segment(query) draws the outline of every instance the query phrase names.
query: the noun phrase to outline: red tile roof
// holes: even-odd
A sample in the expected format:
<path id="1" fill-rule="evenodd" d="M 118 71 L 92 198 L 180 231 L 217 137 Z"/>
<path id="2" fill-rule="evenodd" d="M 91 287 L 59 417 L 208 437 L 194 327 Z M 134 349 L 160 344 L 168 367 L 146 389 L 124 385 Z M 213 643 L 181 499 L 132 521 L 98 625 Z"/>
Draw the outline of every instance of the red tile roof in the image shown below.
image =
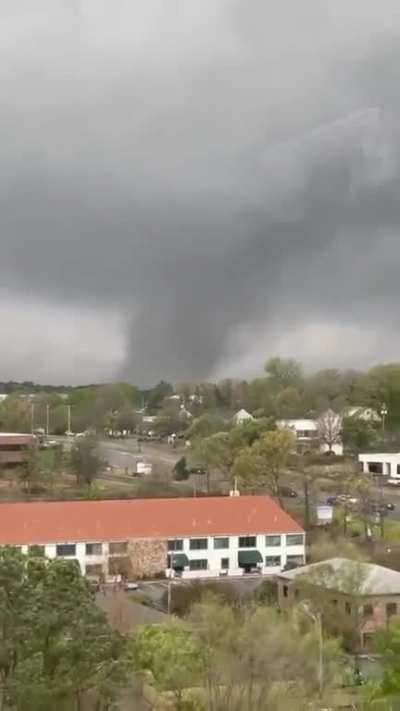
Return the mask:
<path id="1" fill-rule="evenodd" d="M 180 498 L 56 502 L 0 503 L 0 544 L 27 544 L 59 542 L 124 540 L 134 538 L 163 538 L 216 535 L 235 535 L 302 532 L 301 527 L 268 496 Z"/>

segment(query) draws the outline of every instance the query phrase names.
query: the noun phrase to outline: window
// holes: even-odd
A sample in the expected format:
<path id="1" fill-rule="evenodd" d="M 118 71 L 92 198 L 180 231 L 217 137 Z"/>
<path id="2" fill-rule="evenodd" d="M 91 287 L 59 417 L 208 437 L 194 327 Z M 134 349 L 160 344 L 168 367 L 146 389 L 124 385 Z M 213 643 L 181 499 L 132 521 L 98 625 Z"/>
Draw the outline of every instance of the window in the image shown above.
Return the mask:
<path id="1" fill-rule="evenodd" d="M 378 474 L 382 474 L 383 472 L 383 463 L 379 462 L 369 462 L 368 465 L 368 469 L 370 473 Z"/>
<path id="2" fill-rule="evenodd" d="M 123 541 L 125 542 L 110 542 L 109 545 L 109 554 L 112 555 L 119 555 L 127 553 L 128 548 L 128 544 L 127 541 Z"/>
<path id="3" fill-rule="evenodd" d="M 197 560 L 190 560 L 189 562 L 189 566 L 190 570 L 196 571 L 197 570 L 207 570 L 208 566 L 208 562 L 207 559 L 199 559 Z"/>
<path id="4" fill-rule="evenodd" d="M 168 540 L 168 551 L 182 551 L 183 549 L 183 539 L 170 539 L 172 540 Z"/>
<path id="5" fill-rule="evenodd" d="M 371 617 L 373 614 L 373 606 L 370 604 L 365 604 L 362 609 L 362 613 L 364 617 Z"/>
<path id="6" fill-rule="evenodd" d="M 101 564 L 87 564 L 86 567 L 86 575 L 90 577 L 100 577 L 103 575 L 103 571 L 102 566 Z"/>
<path id="7" fill-rule="evenodd" d="M 304 541 L 304 539 L 303 534 L 291 534 L 287 535 L 286 540 L 287 546 L 303 545 Z"/>
<path id="8" fill-rule="evenodd" d="M 397 604 L 395 603 L 387 603 L 386 606 L 386 613 L 387 619 L 390 619 L 390 617 L 396 615 L 397 613 Z"/>
<path id="9" fill-rule="evenodd" d="M 244 537 L 239 537 L 239 548 L 249 548 L 256 547 L 256 536 L 242 536 Z"/>
<path id="10" fill-rule="evenodd" d="M 218 537 L 214 538 L 214 549 L 225 549 L 229 548 L 229 537 Z"/>
<path id="11" fill-rule="evenodd" d="M 120 575 L 128 579 L 132 578 L 132 565 L 130 560 L 128 556 L 117 556 L 109 558 L 108 563 L 108 573 L 113 576 Z"/>
<path id="12" fill-rule="evenodd" d="M 38 556 L 42 556 L 42 558 L 45 554 L 45 546 L 43 545 L 32 545 L 28 547 L 28 553 L 31 555 Z"/>
<path id="13" fill-rule="evenodd" d="M 345 609 L 346 613 L 350 615 L 352 612 L 351 604 L 349 602 L 345 602 Z"/>
<path id="14" fill-rule="evenodd" d="M 286 599 L 288 596 L 288 587 L 289 586 L 285 585 L 283 587 L 283 595 Z"/>
<path id="15" fill-rule="evenodd" d="M 221 558 L 221 569 L 229 569 L 230 558 Z"/>
<path id="16" fill-rule="evenodd" d="M 197 539 L 190 539 L 190 550 L 204 550 L 208 548 L 208 539 L 206 538 L 199 538 Z"/>
<path id="17" fill-rule="evenodd" d="M 101 555 L 102 553 L 102 544 L 100 543 L 86 543 L 86 554 L 87 556 L 96 555 Z"/>
<path id="18" fill-rule="evenodd" d="M 76 545 L 74 544 L 60 544 L 56 546 L 56 555 L 60 557 L 75 556 L 76 552 Z"/>
<path id="19" fill-rule="evenodd" d="M 265 546 L 268 547 L 279 547 L 281 544 L 281 536 L 279 535 L 267 535 L 265 538 Z"/>
<path id="20" fill-rule="evenodd" d="M 281 556 L 266 556 L 265 561 L 265 566 L 268 567 L 280 567 L 281 565 Z"/>
<path id="21" fill-rule="evenodd" d="M 286 560 L 286 564 L 288 568 L 293 568 L 301 566 L 304 564 L 304 560 L 303 556 L 291 555 L 287 555 Z"/>

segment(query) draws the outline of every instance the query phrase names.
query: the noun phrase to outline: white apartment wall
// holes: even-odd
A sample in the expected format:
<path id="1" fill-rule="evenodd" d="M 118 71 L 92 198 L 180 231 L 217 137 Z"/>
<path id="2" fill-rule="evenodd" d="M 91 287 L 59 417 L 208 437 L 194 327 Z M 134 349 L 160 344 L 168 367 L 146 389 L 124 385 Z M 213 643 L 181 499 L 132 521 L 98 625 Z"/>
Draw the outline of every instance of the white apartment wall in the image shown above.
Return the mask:
<path id="1" fill-rule="evenodd" d="M 208 549 L 196 550 L 190 550 L 190 537 L 183 538 L 183 551 L 187 556 L 189 560 L 195 560 L 206 559 L 208 563 L 208 570 L 191 571 L 187 568 L 184 573 L 184 577 L 196 578 L 205 577 L 215 577 L 221 573 L 221 558 L 229 558 L 229 568 L 226 575 L 243 575 L 243 569 L 238 566 L 238 556 L 239 550 L 258 550 L 262 556 L 263 560 L 260 568 L 264 574 L 273 574 L 284 568 L 287 563 L 287 556 L 302 556 L 305 562 L 305 551 L 304 538 L 303 545 L 287 546 L 287 534 L 268 534 L 281 536 L 280 546 L 266 546 L 266 534 L 249 534 L 243 535 L 256 535 L 256 546 L 249 548 L 239 548 L 239 536 L 217 536 L 217 538 L 229 537 L 229 549 L 214 549 L 214 537 L 206 537 L 208 544 Z M 98 555 L 86 555 L 86 542 L 66 541 L 58 544 L 50 543 L 44 544 L 46 557 L 52 559 L 57 556 L 57 545 L 71 544 L 75 546 L 75 554 L 71 556 L 65 556 L 66 560 L 75 560 L 79 562 L 82 574 L 86 574 L 86 566 L 100 564 L 107 574 L 109 554 L 109 546 L 108 542 L 102 542 L 102 553 Z M 281 556 L 281 567 L 270 566 L 266 568 L 265 561 L 266 556 Z M 28 553 L 28 546 L 24 545 L 20 547 L 23 553 Z M 97 543 L 100 541 L 88 541 L 88 543 Z"/>
<path id="2" fill-rule="evenodd" d="M 268 534 L 270 535 L 281 535 L 281 546 L 266 546 L 266 534 L 255 534 L 251 533 L 243 535 L 256 536 L 256 546 L 249 548 L 239 548 L 239 536 L 217 536 L 217 538 L 229 537 L 229 548 L 223 549 L 214 549 L 214 537 L 207 537 L 208 548 L 200 550 L 190 550 L 190 538 L 183 538 L 183 551 L 178 551 L 186 554 L 189 560 L 195 560 L 208 559 L 208 572 L 217 571 L 221 571 L 221 558 L 229 558 L 229 570 L 232 575 L 235 570 L 238 574 L 242 574 L 242 568 L 239 568 L 238 561 L 238 555 L 239 551 L 252 550 L 257 549 L 262 556 L 263 560 L 262 568 L 264 573 L 271 574 L 275 573 L 284 568 L 287 563 L 287 556 L 302 556 L 305 560 L 305 551 L 304 538 L 302 545 L 292 546 L 287 545 L 286 534 Z M 265 561 L 266 556 L 281 556 L 281 567 L 265 567 Z M 192 577 L 194 572 L 206 573 L 207 571 L 192 571 L 186 570 L 185 578 L 190 571 Z"/>

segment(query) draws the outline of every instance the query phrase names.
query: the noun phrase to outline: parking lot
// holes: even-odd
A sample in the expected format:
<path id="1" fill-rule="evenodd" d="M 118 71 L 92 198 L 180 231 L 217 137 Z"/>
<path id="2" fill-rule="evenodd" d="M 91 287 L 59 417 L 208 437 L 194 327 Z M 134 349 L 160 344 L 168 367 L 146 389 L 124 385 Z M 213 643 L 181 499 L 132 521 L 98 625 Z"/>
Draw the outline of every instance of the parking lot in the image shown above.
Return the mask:
<path id="1" fill-rule="evenodd" d="M 231 585 L 237 592 L 238 596 L 243 597 L 253 594 L 266 578 L 258 574 L 247 574 L 243 576 L 211 578 L 203 580 L 205 583 L 226 584 Z M 140 597 L 140 593 L 145 593 L 153 602 L 156 606 L 160 605 L 163 597 L 169 586 L 173 587 L 180 586 L 188 586 L 193 585 L 194 580 L 187 580 L 179 578 L 169 580 L 165 579 L 138 582 L 138 597 Z M 196 580 L 196 584 L 202 581 Z M 133 599 L 136 593 L 132 593 Z"/>

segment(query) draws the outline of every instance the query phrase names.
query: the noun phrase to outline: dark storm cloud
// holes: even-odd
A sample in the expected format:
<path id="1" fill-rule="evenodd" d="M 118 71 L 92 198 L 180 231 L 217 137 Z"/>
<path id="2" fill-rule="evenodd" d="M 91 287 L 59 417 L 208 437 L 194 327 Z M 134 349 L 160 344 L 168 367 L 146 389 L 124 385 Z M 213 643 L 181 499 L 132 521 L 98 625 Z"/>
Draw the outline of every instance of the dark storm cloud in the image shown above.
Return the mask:
<path id="1" fill-rule="evenodd" d="M 250 371 L 280 347 L 317 365 L 338 354 L 340 362 L 358 365 L 392 353 L 378 348 L 385 331 L 397 325 L 392 306 L 398 296 L 397 282 L 400 169 L 396 66 L 400 48 L 400 23 L 396 3 L 388 1 L 384 20 L 374 2 L 307 3 L 307 10 L 283 3 L 238 0 L 164 3 L 82 1 L 39 4 L 0 2 L 4 23 L 0 73 L 5 97 L 0 118 L 0 156 L 1 286 L 33 303 L 47 302 L 71 309 L 77 319 L 83 307 L 97 313 L 111 309 L 125 320 L 126 350 L 114 373 L 145 384 L 160 378 L 206 377 L 216 373 Z M 71 372 L 69 352 L 59 362 L 59 379 L 80 380 L 79 373 Z M 107 333 L 91 336 L 94 360 L 98 349 L 107 349 Z M 345 327 L 349 336 L 347 345 L 336 329 Z M 326 345 L 326 326 L 335 338 Z M 363 343 L 362 353 L 353 350 L 356 342 Z M 305 349 L 307 329 L 314 334 Z"/>

